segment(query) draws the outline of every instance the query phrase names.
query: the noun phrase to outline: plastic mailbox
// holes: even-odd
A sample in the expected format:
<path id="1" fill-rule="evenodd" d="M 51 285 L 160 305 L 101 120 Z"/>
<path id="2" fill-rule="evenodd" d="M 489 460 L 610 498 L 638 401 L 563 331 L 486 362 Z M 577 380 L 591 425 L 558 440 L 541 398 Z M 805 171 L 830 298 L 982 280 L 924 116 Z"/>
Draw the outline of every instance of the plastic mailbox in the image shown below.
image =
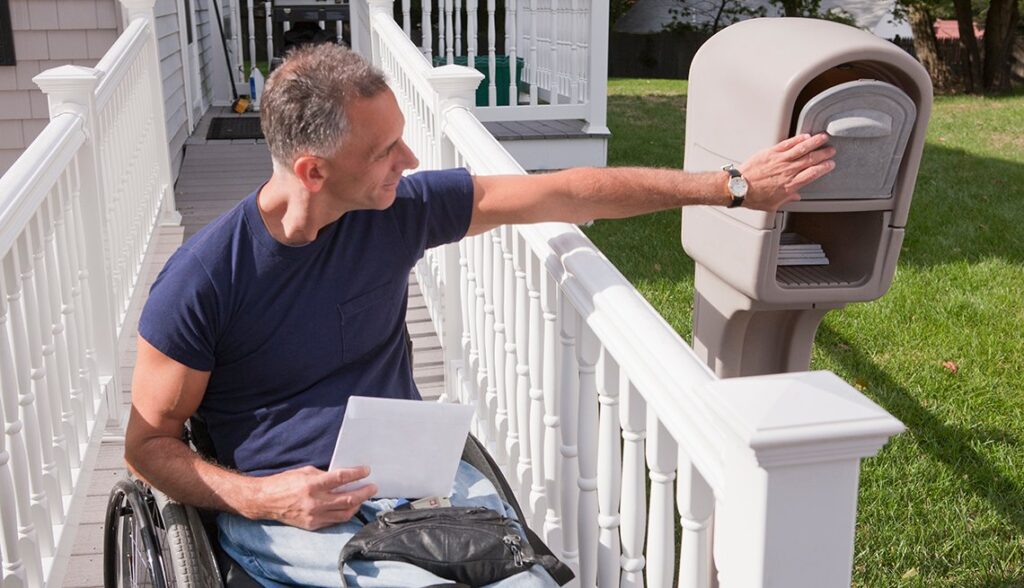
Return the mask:
<path id="1" fill-rule="evenodd" d="M 886 293 L 894 276 L 923 147 L 932 100 L 931 80 L 919 62 L 898 47 L 863 31 L 833 22 L 796 17 L 747 20 L 722 30 L 701 47 L 691 66 L 686 124 L 685 170 L 713 171 L 728 163 L 740 164 L 757 151 L 795 134 L 827 132 L 837 150 L 835 171 L 801 190 L 802 199 L 775 213 L 707 206 L 687 208 L 683 213 L 682 245 L 696 263 L 694 327 L 694 349 L 723 377 L 807 370 L 815 330 L 826 312 L 853 302 L 873 300 Z"/>

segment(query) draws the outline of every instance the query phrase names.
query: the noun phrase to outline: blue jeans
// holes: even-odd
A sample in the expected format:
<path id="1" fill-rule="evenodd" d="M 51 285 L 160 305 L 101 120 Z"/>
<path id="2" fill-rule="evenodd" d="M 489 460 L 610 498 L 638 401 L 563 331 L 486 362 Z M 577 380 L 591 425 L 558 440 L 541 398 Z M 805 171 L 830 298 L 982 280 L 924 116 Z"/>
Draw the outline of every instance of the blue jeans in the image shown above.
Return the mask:
<path id="1" fill-rule="evenodd" d="M 218 518 L 221 547 L 260 584 L 268 588 L 295 586 L 337 587 L 341 585 L 337 564 L 341 548 L 363 524 L 356 519 L 316 531 L 309 531 L 271 521 L 254 521 L 239 516 L 222 513 Z M 357 560 L 345 565 L 345 581 L 349 587 L 416 588 L 451 582 L 413 565 L 399 562 Z M 502 501 L 490 481 L 481 473 L 466 462 L 461 462 L 453 485 L 452 506 L 484 506 L 510 517 L 516 518 L 515 511 Z M 492 584 L 487 588 L 557 588 L 557 584 L 539 564 L 525 571 Z M 392 510 L 397 501 L 393 499 L 368 500 L 359 510 L 367 520 L 374 520 L 378 512 Z"/>

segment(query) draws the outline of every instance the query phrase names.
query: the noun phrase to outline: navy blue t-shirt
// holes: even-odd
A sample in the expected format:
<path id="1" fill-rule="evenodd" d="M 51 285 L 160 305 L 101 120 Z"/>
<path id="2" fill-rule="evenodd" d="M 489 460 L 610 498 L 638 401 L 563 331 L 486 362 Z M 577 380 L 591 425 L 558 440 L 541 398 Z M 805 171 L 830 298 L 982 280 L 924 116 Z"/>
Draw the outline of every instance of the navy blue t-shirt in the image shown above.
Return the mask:
<path id="1" fill-rule="evenodd" d="M 353 395 L 419 399 L 404 338 L 408 273 L 427 248 L 461 239 L 468 230 L 472 210 L 473 182 L 465 170 L 415 173 L 401 180 L 394 205 L 383 211 L 353 211 L 321 230 L 314 242 L 297 247 L 281 244 L 270 235 L 260 217 L 255 192 L 196 234 L 171 257 L 154 284 L 140 320 L 139 334 L 164 354 L 193 369 L 212 372 L 198 412 L 207 422 L 220 464 L 254 475 L 265 475 L 308 464 L 325 469 L 329 464 L 348 398 Z"/>

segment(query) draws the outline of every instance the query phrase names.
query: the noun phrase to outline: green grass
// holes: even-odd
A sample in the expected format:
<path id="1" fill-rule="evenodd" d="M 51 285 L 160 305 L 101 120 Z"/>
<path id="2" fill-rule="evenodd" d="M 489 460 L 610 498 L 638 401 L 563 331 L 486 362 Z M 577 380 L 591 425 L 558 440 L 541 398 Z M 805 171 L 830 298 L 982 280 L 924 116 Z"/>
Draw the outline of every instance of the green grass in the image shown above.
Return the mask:
<path id="1" fill-rule="evenodd" d="M 853 585 L 868 587 L 1024 587 L 1024 298 L 1024 93 L 999 98 L 941 97 L 936 99 L 898 271 L 890 292 L 878 301 L 831 312 L 818 330 L 811 368 L 836 371 L 909 427 L 862 467 Z M 672 211 L 635 219 L 598 223 L 587 231 L 591 238 L 681 334 L 689 341 L 692 321 L 693 265 L 679 246 L 679 212 Z M 609 85 L 609 164 L 681 167 L 686 82 L 654 80 L 612 80 Z M 944 363 L 956 362 L 955 374 Z"/>

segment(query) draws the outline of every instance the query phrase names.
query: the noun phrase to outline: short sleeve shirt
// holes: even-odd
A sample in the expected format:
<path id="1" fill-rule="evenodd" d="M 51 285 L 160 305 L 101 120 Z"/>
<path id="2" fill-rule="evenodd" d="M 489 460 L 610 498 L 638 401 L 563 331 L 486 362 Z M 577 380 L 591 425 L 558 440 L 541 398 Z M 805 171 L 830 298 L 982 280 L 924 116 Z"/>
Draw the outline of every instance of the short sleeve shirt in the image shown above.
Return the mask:
<path id="1" fill-rule="evenodd" d="M 419 399 L 404 336 L 409 271 L 427 248 L 462 239 L 469 227 L 473 198 L 472 179 L 465 169 L 415 173 L 400 180 L 394 204 L 384 211 L 367 210 L 350 212 L 321 230 L 312 243 L 297 247 L 281 244 L 270 235 L 262 221 L 254 193 L 192 237 L 168 261 L 153 286 L 140 321 L 139 334 L 162 353 L 191 368 L 212 373 L 198 413 L 207 423 L 220 464 L 254 475 L 265 475 L 305 465 L 327 468 L 350 395 Z"/>

